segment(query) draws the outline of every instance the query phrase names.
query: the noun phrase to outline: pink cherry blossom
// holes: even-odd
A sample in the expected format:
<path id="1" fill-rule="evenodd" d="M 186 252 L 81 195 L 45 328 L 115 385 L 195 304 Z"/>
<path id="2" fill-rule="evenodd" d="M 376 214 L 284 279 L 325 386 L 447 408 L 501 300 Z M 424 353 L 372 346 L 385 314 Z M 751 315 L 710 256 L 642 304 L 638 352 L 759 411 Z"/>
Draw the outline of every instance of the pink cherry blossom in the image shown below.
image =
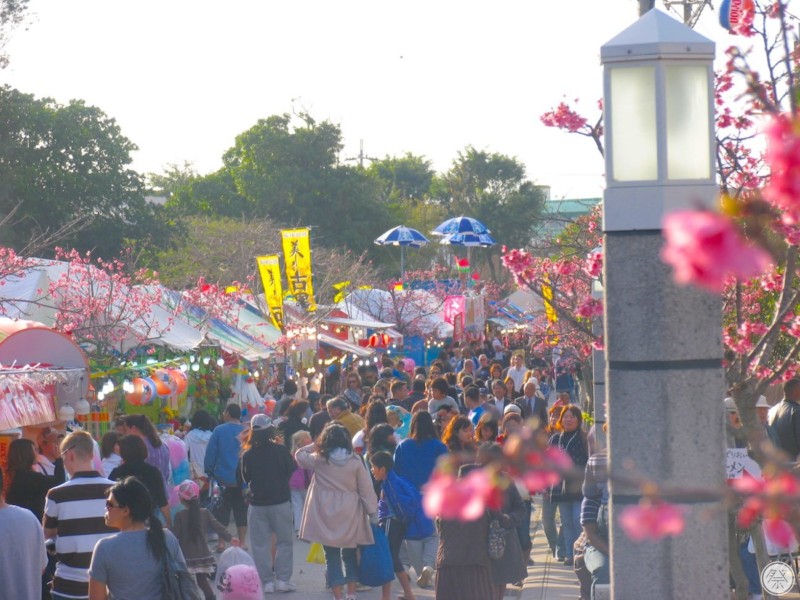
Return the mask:
<path id="1" fill-rule="evenodd" d="M 578 131 L 587 125 L 587 119 L 581 116 L 569 107 L 565 102 L 561 102 L 555 109 L 544 114 L 540 118 L 541 122 L 548 127 L 556 127 L 573 133 Z"/>
<path id="2" fill-rule="evenodd" d="M 588 298 L 577 308 L 577 315 L 583 318 L 591 318 L 603 315 L 603 304 L 601 300 L 592 298 Z"/>
<path id="3" fill-rule="evenodd" d="M 685 527 L 684 512 L 680 507 L 665 502 L 644 500 L 637 505 L 625 507 L 621 512 L 619 522 L 627 536 L 632 540 L 638 542 L 648 540 L 657 540 L 665 537 L 681 535 Z"/>
<path id="4" fill-rule="evenodd" d="M 446 519 L 468 521 L 478 519 L 487 508 L 498 508 L 497 504 L 498 498 L 496 486 L 492 481 L 487 470 L 483 469 L 475 469 L 462 478 L 456 478 L 451 474 L 435 471 L 427 484 L 423 487 L 423 507 L 428 517 L 440 517 Z"/>
<path id="5" fill-rule="evenodd" d="M 597 278 L 601 275 L 603 266 L 603 255 L 602 251 L 597 251 L 589 254 L 584 265 L 585 272 L 592 278 Z"/>
<path id="6" fill-rule="evenodd" d="M 661 253 L 662 259 L 673 267 L 675 281 L 682 285 L 693 284 L 713 292 L 722 292 L 729 276 L 746 279 L 760 274 L 769 267 L 771 259 L 766 251 L 746 242 L 729 219 L 719 214 L 708 211 L 679 211 L 666 215 L 663 226 L 666 244 Z"/>
<path id="7" fill-rule="evenodd" d="M 789 523 L 781 519 L 773 518 L 768 518 L 764 520 L 764 532 L 767 538 L 776 545 L 783 547 L 792 547 L 796 544 L 796 539 L 793 531 Z"/>
<path id="8" fill-rule="evenodd" d="M 767 140 L 767 150 L 764 158 L 770 169 L 770 175 L 769 180 L 763 191 L 764 198 L 783 211 L 782 218 L 787 225 L 795 225 L 800 223 L 800 120 L 785 114 L 775 116 L 766 130 Z"/>

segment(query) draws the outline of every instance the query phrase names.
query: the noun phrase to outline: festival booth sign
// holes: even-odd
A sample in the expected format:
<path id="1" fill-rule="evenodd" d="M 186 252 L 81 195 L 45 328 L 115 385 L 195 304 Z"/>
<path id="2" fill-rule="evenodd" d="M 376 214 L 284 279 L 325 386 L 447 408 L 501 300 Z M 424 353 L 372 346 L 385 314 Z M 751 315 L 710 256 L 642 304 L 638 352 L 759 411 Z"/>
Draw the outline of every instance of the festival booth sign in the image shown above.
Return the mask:
<path id="1" fill-rule="evenodd" d="M 46 327 L 40 323 L 0 318 L 0 402 L 0 430 L 28 426 L 44 425 L 57 421 L 58 409 L 65 405 L 75 407 L 79 401 L 87 396 L 89 389 L 89 366 L 86 357 L 79 347 L 67 336 Z"/>

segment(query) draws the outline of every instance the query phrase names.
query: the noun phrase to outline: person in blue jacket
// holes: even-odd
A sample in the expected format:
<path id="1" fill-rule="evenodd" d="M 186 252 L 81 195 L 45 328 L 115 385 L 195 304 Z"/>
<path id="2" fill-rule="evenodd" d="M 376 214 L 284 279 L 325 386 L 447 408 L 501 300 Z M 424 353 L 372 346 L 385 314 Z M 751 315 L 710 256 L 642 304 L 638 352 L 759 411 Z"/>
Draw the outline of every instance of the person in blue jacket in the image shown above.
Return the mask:
<path id="1" fill-rule="evenodd" d="M 439 440 L 430 413 L 423 411 L 413 415 L 411 422 L 409 436 L 396 447 L 394 457 L 396 474 L 413 485 L 419 491 L 429 480 L 439 457 L 448 453 L 445 445 Z M 434 530 L 431 535 L 423 539 L 412 539 L 407 537 L 405 544 L 410 562 L 417 574 L 417 584 L 424 589 L 432 586 L 439 540 Z"/>
<path id="2" fill-rule="evenodd" d="M 378 517 L 380 526 L 384 528 L 388 540 L 395 574 L 402 587 L 404 600 L 414 600 L 415 596 L 411 588 L 410 579 L 400 558 L 400 548 L 404 539 L 424 539 L 430 537 L 434 530 L 433 523 L 423 512 L 420 492 L 410 483 L 399 476 L 394 470 L 394 461 L 391 454 L 383 450 L 372 455 L 370 460 L 372 474 L 375 481 L 381 483 L 381 492 L 378 504 Z M 387 584 L 384 588 L 384 597 L 390 591 Z"/>
<path id="3" fill-rule="evenodd" d="M 213 514 L 223 525 L 228 526 L 231 511 L 232 511 L 240 540 L 244 543 L 247 533 L 247 513 L 248 509 L 243 496 L 241 487 L 237 482 L 237 467 L 241 450 L 241 437 L 244 427 L 241 423 L 241 409 L 238 404 L 232 403 L 226 406 L 222 416 L 224 423 L 217 426 L 213 431 L 209 440 L 204 461 L 205 471 L 210 479 L 214 479 L 220 484 L 223 505 L 218 513 Z M 224 550 L 224 543 L 220 540 L 219 551 Z"/>

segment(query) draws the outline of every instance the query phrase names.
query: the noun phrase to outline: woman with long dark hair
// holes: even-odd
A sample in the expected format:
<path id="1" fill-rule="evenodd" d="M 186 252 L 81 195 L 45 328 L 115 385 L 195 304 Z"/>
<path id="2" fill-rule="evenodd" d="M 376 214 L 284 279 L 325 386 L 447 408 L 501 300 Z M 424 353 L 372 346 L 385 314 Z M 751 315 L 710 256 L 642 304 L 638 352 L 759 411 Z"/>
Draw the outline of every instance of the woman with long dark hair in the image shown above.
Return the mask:
<path id="1" fill-rule="evenodd" d="M 472 423 L 469 418 L 463 415 L 460 415 L 450 420 L 442 436 L 442 442 L 446 445 L 448 450 L 452 453 L 470 454 L 474 455 L 477 449 L 477 445 L 474 439 L 474 428 Z"/>
<path id="2" fill-rule="evenodd" d="M 573 546 L 581 532 L 580 517 L 580 509 L 583 496 L 581 490 L 582 479 L 565 478 L 562 483 L 551 488 L 551 501 L 557 504 L 561 520 L 564 537 L 565 566 L 573 565 Z M 582 421 L 582 412 L 578 406 L 570 404 L 563 408 L 559 420 L 560 432 L 552 435 L 549 441 L 550 446 L 557 447 L 569 455 L 573 463 L 574 468 L 583 472 L 588 461 L 588 444 L 585 432 L 581 429 Z"/>
<path id="3" fill-rule="evenodd" d="M 438 439 L 431 415 L 426 410 L 414 414 L 411 421 L 409 437 L 398 445 L 394 452 L 395 473 L 411 483 L 419 490 L 428 482 L 440 456 L 447 453 L 447 447 Z M 425 539 L 405 541 L 410 563 L 417 574 L 417 583 L 422 587 L 428 587 L 432 584 L 438 544 L 438 537 L 435 533 Z"/>
<path id="4" fill-rule="evenodd" d="M 357 545 L 372 545 L 374 540 L 368 520 L 377 521 L 377 500 L 370 476 L 362 461 L 353 451 L 351 437 L 346 428 L 335 422 L 330 422 L 325 428 L 316 442 L 297 450 L 295 457 L 299 466 L 311 470 L 314 474 L 307 494 L 306 505 L 300 530 L 300 537 L 305 540 L 322 543 L 324 549 L 329 583 L 336 600 L 342 600 L 342 594 L 346 585 L 347 600 L 354 600 L 358 568 L 356 560 Z"/>
<path id="5" fill-rule="evenodd" d="M 213 529 L 219 537 L 238 547 L 240 541 L 231 535 L 226 528 L 215 519 L 207 509 L 200 507 L 200 488 L 193 480 L 186 480 L 179 485 L 178 494 L 185 509 L 176 514 L 173 531 L 179 542 L 189 570 L 194 575 L 197 582 L 204 595 L 206 600 L 214 600 L 215 596 L 211 583 L 216 566 L 207 541 L 207 535 L 209 528 Z"/>
<path id="6" fill-rule="evenodd" d="M 201 409 L 195 412 L 191 419 L 191 428 L 184 438 L 187 448 L 191 477 L 197 483 L 201 490 L 201 496 L 208 487 L 208 481 L 204 467 L 205 456 L 209 441 L 216 423 L 215 420 L 208 411 Z"/>
<path id="7" fill-rule="evenodd" d="M 143 440 L 147 448 L 147 455 L 146 462 L 158 469 L 162 476 L 165 488 L 169 488 L 169 483 L 171 476 L 170 454 L 167 445 L 163 443 L 151 421 L 145 415 L 127 415 L 124 421 L 126 429 L 126 435 L 135 435 Z"/>
<path id="8" fill-rule="evenodd" d="M 57 475 L 49 476 L 34 470 L 36 462 L 36 448 L 34 442 L 25 438 L 12 440 L 8 450 L 6 497 L 6 503 L 29 509 L 41 522 L 43 516 L 46 496 L 48 490 L 63 482 L 63 464 L 61 478 Z"/>
<path id="9" fill-rule="evenodd" d="M 381 401 L 371 400 L 367 406 L 365 417 L 365 425 L 363 429 L 359 431 L 353 436 L 352 441 L 354 451 L 362 455 L 367 447 L 366 439 L 371 429 L 380 424 L 388 423 L 388 419 L 385 402 Z"/>
<path id="10" fill-rule="evenodd" d="M 291 448 L 291 440 L 293 435 L 299 431 L 308 431 L 306 415 L 309 409 L 309 402 L 305 400 L 294 400 L 289 406 L 286 413 L 286 419 L 278 424 L 278 430 L 285 446 L 289 449 Z"/>
<path id="11" fill-rule="evenodd" d="M 110 596 L 117 600 L 164 600 L 163 580 L 164 561 L 169 556 L 185 571 L 186 564 L 178 542 L 172 533 L 164 530 L 159 520 L 152 517 L 154 510 L 148 489 L 136 477 L 127 477 L 109 488 L 106 504 L 105 522 L 108 527 L 118 529 L 119 533 L 100 539 L 95 546 L 89 571 L 89 600 L 107 600 Z"/>
<path id="12" fill-rule="evenodd" d="M 563 532 L 556 524 L 556 514 L 558 507 L 556 503 L 552 498 L 551 490 L 548 488 L 542 491 L 542 526 L 551 551 L 554 557 L 562 561 L 565 557 Z M 554 435 L 561 431 L 559 422 L 563 406 L 553 406 L 548 409 L 548 425 L 544 428 L 550 439 Z"/>
<path id="13" fill-rule="evenodd" d="M 289 481 L 295 468 L 295 463 L 287 447 L 276 440 L 277 430 L 267 415 L 259 414 L 252 417 L 248 434 L 242 446 L 242 452 L 237 471 L 237 481 L 246 488 L 245 497 L 249 503 L 247 517 L 253 556 L 265 593 L 295 591 L 295 585 L 291 580 L 293 569 L 293 550 L 294 532 Z M 272 546 L 273 534 L 276 541 L 276 553 L 273 565 Z"/>
<path id="14" fill-rule="evenodd" d="M 123 463 L 109 473 L 109 480 L 118 481 L 133 476 L 143 483 L 150 494 L 155 509 L 160 511 L 168 528 L 171 526 L 171 516 L 168 505 L 168 500 L 165 487 L 160 473 L 157 468 L 146 462 L 147 456 L 147 448 L 144 441 L 136 435 L 125 435 L 119 442 L 120 453 Z"/>

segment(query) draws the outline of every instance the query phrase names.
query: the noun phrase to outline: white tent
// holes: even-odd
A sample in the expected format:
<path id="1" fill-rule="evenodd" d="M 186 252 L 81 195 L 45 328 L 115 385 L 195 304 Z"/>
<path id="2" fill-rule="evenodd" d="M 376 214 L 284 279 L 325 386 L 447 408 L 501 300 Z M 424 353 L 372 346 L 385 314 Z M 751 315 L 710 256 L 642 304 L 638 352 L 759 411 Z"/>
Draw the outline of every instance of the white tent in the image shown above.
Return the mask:
<path id="1" fill-rule="evenodd" d="M 36 265 L 19 277 L 7 277 L 0 288 L 0 313 L 9 318 L 35 320 L 49 327 L 55 326 L 58 302 L 50 293 L 50 283 L 57 283 L 62 276 L 69 276 L 67 262 L 39 260 Z M 131 330 L 131 334 L 121 342 L 120 352 L 142 344 L 151 344 L 167 346 L 179 351 L 187 351 L 195 348 L 203 341 L 203 334 L 198 330 L 184 321 L 177 319 L 167 310 L 158 304 L 154 304 L 134 321 L 123 319 L 120 325 Z M 118 290 L 117 297 L 124 298 L 130 293 L 127 288 Z"/>
<path id="2" fill-rule="evenodd" d="M 383 289 L 354 290 L 338 306 L 353 319 L 364 320 L 376 320 L 384 322 L 396 323 L 406 330 L 415 330 L 424 335 L 434 335 L 440 338 L 452 337 L 454 327 L 445 321 L 442 315 L 443 302 L 427 291 L 421 290 L 404 290 L 391 293 Z"/>

